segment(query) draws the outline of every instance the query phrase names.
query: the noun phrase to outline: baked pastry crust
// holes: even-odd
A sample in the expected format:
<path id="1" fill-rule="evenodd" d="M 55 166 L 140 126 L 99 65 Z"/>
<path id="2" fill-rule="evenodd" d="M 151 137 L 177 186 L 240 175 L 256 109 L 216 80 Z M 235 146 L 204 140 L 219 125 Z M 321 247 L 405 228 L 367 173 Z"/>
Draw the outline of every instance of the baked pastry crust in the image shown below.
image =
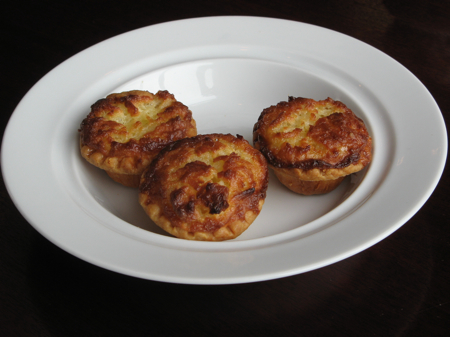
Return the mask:
<path id="1" fill-rule="evenodd" d="M 308 195 L 325 193 L 329 192 L 338 186 L 345 176 L 361 170 L 370 163 L 372 152 L 372 141 L 363 121 L 359 118 L 343 103 L 329 98 L 319 101 L 307 98 L 299 98 L 289 97 L 288 102 L 282 102 L 263 110 L 253 130 L 253 145 L 263 153 L 280 182 L 295 192 Z"/>
<path id="2" fill-rule="evenodd" d="M 91 111 L 81 124 L 80 129 L 80 146 L 82 156 L 90 163 L 106 171 L 112 179 L 126 186 L 135 187 L 139 186 L 140 175 L 162 148 L 175 141 L 183 138 L 195 136 L 197 134 L 195 121 L 190 110 L 184 105 L 176 100 L 174 96 L 167 91 L 158 91 L 155 95 L 147 91 L 134 90 L 125 92 L 111 94 L 104 98 L 99 100 L 91 106 Z"/>
<path id="3" fill-rule="evenodd" d="M 219 241 L 233 239 L 246 230 L 259 214 L 264 203 L 269 180 L 267 162 L 260 152 L 255 149 L 241 136 L 218 134 L 208 134 L 177 141 L 164 148 L 142 175 L 140 184 L 139 201 L 146 212 L 155 223 L 169 233 L 179 238 L 194 240 Z"/>

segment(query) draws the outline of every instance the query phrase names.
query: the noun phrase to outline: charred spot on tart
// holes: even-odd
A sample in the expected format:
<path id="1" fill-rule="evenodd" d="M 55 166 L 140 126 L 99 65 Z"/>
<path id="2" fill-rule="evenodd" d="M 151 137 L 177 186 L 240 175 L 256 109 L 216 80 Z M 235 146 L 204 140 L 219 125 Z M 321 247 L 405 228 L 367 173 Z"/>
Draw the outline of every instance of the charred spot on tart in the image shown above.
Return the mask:
<path id="1" fill-rule="evenodd" d="M 181 217 L 185 217 L 189 214 L 193 214 L 195 207 L 195 202 L 186 192 L 186 188 L 179 188 L 179 189 L 172 191 L 170 195 L 170 201 L 173 208 L 176 214 Z"/>
<path id="2" fill-rule="evenodd" d="M 216 183 L 207 183 L 198 194 L 198 198 L 209 208 L 209 214 L 220 214 L 221 212 L 229 207 L 228 200 L 227 202 L 229 192 L 227 187 Z"/>

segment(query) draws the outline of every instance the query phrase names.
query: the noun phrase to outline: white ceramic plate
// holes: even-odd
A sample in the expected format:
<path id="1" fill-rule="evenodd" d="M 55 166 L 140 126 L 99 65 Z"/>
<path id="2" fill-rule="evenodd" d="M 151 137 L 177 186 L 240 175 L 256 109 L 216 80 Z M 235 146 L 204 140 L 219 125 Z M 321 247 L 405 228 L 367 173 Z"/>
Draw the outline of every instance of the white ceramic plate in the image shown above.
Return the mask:
<path id="1" fill-rule="evenodd" d="M 447 150 L 447 136 L 440 110 L 424 86 L 404 67 L 378 50 L 347 36 L 315 26 L 283 20 L 248 17 L 211 17 L 171 22 L 144 28 L 118 36 L 91 47 L 58 66 L 36 84 L 22 100 L 11 118 L 4 136 L 2 151 L 2 169 L 8 191 L 21 213 L 44 236 L 63 249 L 98 266 L 137 277 L 169 282 L 200 284 L 220 284 L 259 281 L 301 273 L 336 262 L 359 252 L 381 240 L 405 223 L 424 203 L 433 191 L 443 171 Z M 224 242 L 191 242 L 167 236 L 150 221 L 137 203 L 137 191 L 113 183 L 104 173 L 85 162 L 79 154 L 77 129 L 93 103 L 109 93 L 128 89 L 169 90 L 192 110 L 200 133 L 218 132 L 240 134 L 250 141 L 252 128 L 262 110 L 291 96 L 340 99 L 366 122 L 374 142 L 374 157 L 369 168 L 348 178 L 338 189 L 328 195 L 307 197 L 294 194 L 286 189 L 272 175 L 265 205 L 260 215 L 245 233 L 235 240 Z"/>

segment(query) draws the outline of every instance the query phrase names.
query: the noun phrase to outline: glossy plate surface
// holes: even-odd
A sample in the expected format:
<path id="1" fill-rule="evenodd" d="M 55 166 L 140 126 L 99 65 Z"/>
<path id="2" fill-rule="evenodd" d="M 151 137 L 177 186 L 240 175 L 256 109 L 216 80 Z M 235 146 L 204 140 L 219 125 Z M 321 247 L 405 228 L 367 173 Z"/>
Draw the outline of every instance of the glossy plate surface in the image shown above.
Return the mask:
<path id="1" fill-rule="evenodd" d="M 219 284 L 261 281 L 309 271 L 338 261 L 364 250 L 387 236 L 404 224 L 425 203 L 437 184 L 444 168 L 447 151 L 447 135 L 441 112 L 425 87 L 402 65 L 376 49 L 350 37 L 320 27 L 284 20 L 248 17 L 212 17 L 178 21 L 147 27 L 109 39 L 74 56 L 54 69 L 35 85 L 23 99 L 10 119 L 2 144 L 2 170 L 8 191 L 21 213 L 41 234 L 66 251 L 93 264 L 128 275 L 159 281 L 198 284 Z M 103 172 L 87 163 L 79 154 L 78 127 L 94 102 L 110 93 L 133 89 L 168 90 L 191 109 L 200 133 L 223 133 L 240 134 L 250 141 L 253 126 L 262 110 L 292 96 L 341 100 L 365 121 L 374 142 L 374 156 L 370 167 L 347 178 L 338 189 L 327 195 L 306 197 L 289 192 L 271 175 L 266 202 L 260 215 L 247 231 L 235 240 L 224 242 L 193 242 L 169 237 L 148 219 L 137 201 L 137 191 L 114 183 Z"/>

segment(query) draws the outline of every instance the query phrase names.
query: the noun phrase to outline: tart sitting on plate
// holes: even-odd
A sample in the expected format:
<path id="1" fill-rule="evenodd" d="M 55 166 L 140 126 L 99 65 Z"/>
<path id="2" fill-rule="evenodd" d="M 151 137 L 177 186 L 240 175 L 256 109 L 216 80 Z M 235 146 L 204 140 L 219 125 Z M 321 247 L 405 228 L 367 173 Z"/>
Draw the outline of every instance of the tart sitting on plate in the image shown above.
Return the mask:
<path id="1" fill-rule="evenodd" d="M 342 181 L 348 175 L 361 170 L 370 163 L 372 152 L 372 140 L 363 121 L 359 118 L 343 103 L 329 99 L 318 101 L 312 99 L 289 97 L 288 102 L 281 102 L 262 111 L 253 131 L 254 146 L 263 153 L 280 182 L 296 193 L 307 195 L 327 193 L 335 189 Z"/>
<path id="2" fill-rule="evenodd" d="M 152 220 L 165 231 L 179 238 L 192 240 L 219 241 L 233 239 L 245 231 L 260 213 L 265 200 L 268 183 L 268 168 L 265 158 L 241 136 L 218 134 L 208 134 L 180 140 L 164 148 L 142 175 L 140 185 L 139 202 Z"/>
<path id="3" fill-rule="evenodd" d="M 163 148 L 174 141 L 197 135 L 196 124 L 191 112 L 186 106 L 176 100 L 174 96 L 167 91 L 158 91 L 155 95 L 146 91 L 135 90 L 126 92 L 111 94 L 92 105 L 90 114 L 82 121 L 80 128 L 80 144 L 82 156 L 90 163 L 106 171 L 113 180 L 129 187 L 138 187 L 141 174 L 159 152 Z"/>

